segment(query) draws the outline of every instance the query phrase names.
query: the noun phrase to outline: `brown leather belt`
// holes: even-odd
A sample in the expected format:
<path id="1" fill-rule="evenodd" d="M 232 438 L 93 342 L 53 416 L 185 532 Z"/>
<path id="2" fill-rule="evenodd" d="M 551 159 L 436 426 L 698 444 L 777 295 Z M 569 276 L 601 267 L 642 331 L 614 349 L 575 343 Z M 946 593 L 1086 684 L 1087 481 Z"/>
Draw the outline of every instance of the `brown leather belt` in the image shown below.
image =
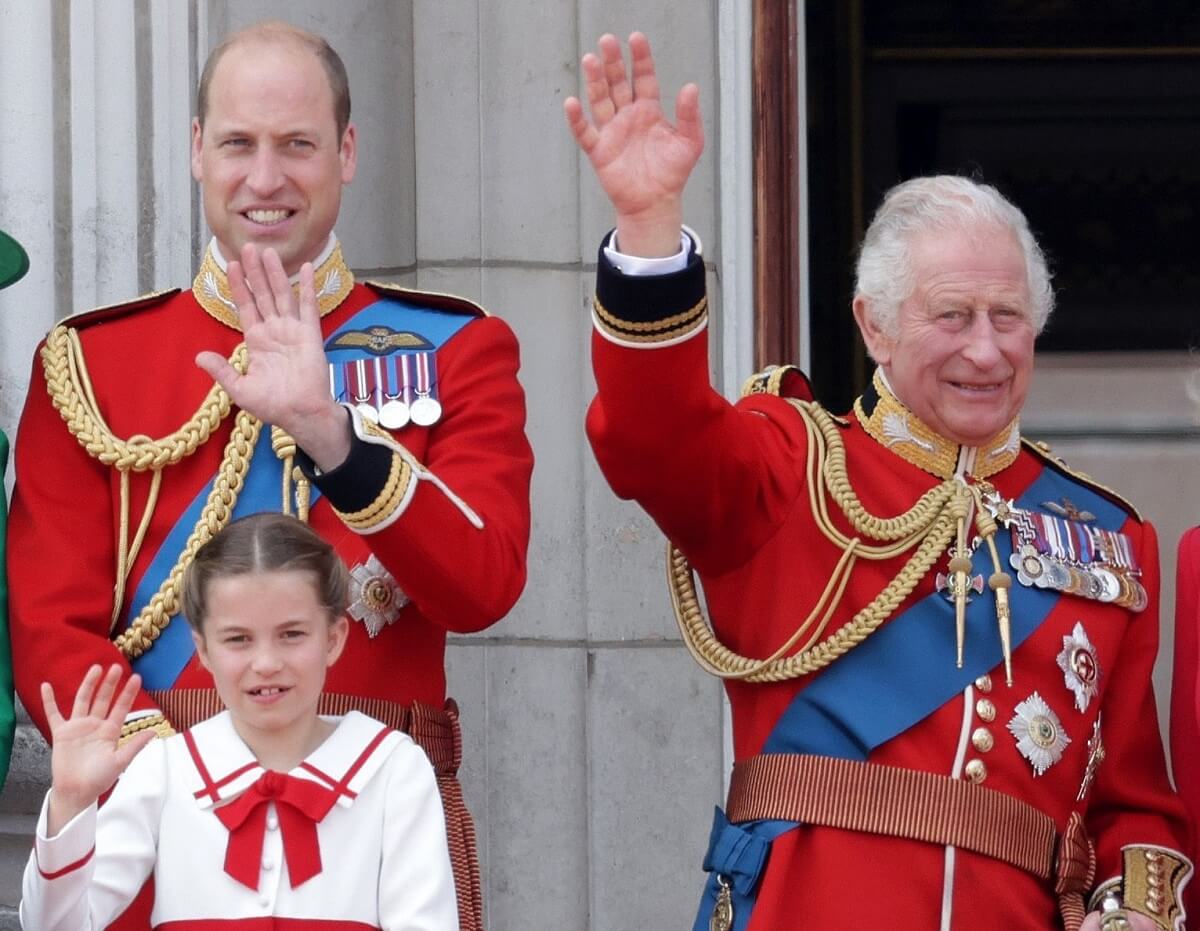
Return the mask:
<path id="1" fill-rule="evenodd" d="M 457 778 L 462 753 L 461 734 L 456 703 L 449 698 L 441 710 L 420 702 L 407 705 L 380 699 L 337 693 L 322 693 L 317 713 L 328 715 L 343 715 L 352 710 L 366 714 L 393 728 L 409 735 L 425 752 L 434 768 L 443 804 L 447 827 L 447 836 L 457 893 L 461 931 L 483 931 L 482 897 L 475 829 Z M 180 732 L 225 709 L 215 689 L 171 689 L 148 692 L 174 728 Z"/>
<path id="2" fill-rule="evenodd" d="M 857 761 L 802 754 L 765 754 L 740 761 L 733 769 L 726 811 L 729 821 L 784 820 L 904 838 L 965 849 L 1006 862 L 1044 880 L 1053 880 L 1067 931 L 1078 928 L 1084 916 L 1083 894 L 1092 886 L 1095 870 L 1094 853 L 1079 813 L 1074 811 L 1061 837 L 1052 818 L 1020 799 L 982 786 L 936 774 Z"/>

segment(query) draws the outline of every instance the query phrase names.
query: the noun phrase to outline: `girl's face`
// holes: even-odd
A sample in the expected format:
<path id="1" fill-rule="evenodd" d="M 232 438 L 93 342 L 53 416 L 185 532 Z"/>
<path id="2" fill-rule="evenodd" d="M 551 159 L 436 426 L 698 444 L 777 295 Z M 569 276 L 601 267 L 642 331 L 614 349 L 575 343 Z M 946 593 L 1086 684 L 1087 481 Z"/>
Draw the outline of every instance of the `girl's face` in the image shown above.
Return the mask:
<path id="1" fill-rule="evenodd" d="M 201 633 L 193 632 L 198 656 L 208 670 L 240 736 L 259 758 L 299 751 L 297 762 L 314 748 L 313 741 L 319 730 L 317 705 L 328 667 L 340 656 L 349 628 L 344 615 L 333 621 L 318 599 L 314 575 L 306 569 L 249 573 L 217 578 L 209 582 L 207 596 L 208 611 Z"/>

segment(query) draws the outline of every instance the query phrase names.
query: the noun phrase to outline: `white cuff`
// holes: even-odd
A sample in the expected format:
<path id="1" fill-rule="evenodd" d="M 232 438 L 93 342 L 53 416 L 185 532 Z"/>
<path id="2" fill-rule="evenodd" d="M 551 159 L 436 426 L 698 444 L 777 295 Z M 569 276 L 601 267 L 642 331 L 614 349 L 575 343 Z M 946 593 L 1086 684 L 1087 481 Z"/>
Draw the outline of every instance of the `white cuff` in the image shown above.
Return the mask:
<path id="1" fill-rule="evenodd" d="M 618 250 L 615 229 L 604 248 L 605 256 L 614 267 L 625 275 L 634 277 L 645 276 L 665 275 L 683 270 L 687 265 L 689 251 L 695 242 L 695 252 L 700 253 L 701 247 L 699 238 L 685 226 L 681 231 L 680 240 L 680 251 L 671 256 L 652 258 L 627 255 Z"/>

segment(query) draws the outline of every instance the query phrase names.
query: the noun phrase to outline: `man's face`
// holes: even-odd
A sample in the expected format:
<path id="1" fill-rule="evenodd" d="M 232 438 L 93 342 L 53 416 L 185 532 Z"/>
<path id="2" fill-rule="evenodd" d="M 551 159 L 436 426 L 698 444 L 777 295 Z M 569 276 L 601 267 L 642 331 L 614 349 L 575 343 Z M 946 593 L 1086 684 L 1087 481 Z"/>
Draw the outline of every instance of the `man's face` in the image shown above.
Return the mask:
<path id="1" fill-rule="evenodd" d="M 289 276 L 296 273 L 304 262 L 314 260 L 327 242 L 339 211 L 342 185 L 352 180 L 356 165 L 355 129 L 352 125 L 338 139 L 332 92 L 321 62 L 312 51 L 296 43 L 247 41 L 228 50 L 218 63 L 210 85 L 208 109 L 202 130 L 197 119 L 192 126 L 192 173 L 201 184 L 206 218 L 226 259 L 237 259 L 245 243 L 276 249 Z"/>
<path id="2" fill-rule="evenodd" d="M 897 398 L 940 435 L 960 444 L 978 446 L 993 438 L 1017 416 L 1024 402 L 1032 375 L 1035 333 L 1024 258 L 1015 236 L 1007 229 L 987 226 L 960 231 L 919 234 L 911 244 L 915 291 L 898 309 L 898 333 L 891 338 L 872 323 L 862 297 L 855 301 L 855 314 L 869 349 L 884 371 Z"/>

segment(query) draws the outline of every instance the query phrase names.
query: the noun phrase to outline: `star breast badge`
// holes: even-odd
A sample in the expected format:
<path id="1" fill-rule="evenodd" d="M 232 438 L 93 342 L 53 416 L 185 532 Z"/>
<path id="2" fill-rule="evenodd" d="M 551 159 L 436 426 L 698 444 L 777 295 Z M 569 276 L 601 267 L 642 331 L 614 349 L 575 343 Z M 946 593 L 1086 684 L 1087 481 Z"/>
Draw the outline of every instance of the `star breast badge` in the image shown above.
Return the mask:
<path id="1" fill-rule="evenodd" d="M 358 563 L 350 570 L 350 591 L 351 603 L 347 611 L 352 617 L 363 623 L 370 638 L 375 638 L 384 627 L 394 622 L 409 600 L 394 579 L 373 553 L 365 563 Z"/>
<path id="2" fill-rule="evenodd" d="M 1063 648 L 1057 657 L 1057 663 L 1064 673 L 1066 686 L 1075 694 L 1075 706 L 1079 712 L 1085 712 L 1093 697 L 1097 694 L 1101 671 L 1095 649 L 1091 643 L 1081 623 L 1077 622 L 1071 634 L 1063 637 Z"/>
<path id="3" fill-rule="evenodd" d="M 1018 750 L 1031 763 L 1036 777 L 1044 774 L 1049 767 L 1061 760 L 1065 749 L 1071 742 L 1057 716 L 1036 691 L 1016 706 L 1014 717 L 1006 725 L 1016 740 Z"/>

